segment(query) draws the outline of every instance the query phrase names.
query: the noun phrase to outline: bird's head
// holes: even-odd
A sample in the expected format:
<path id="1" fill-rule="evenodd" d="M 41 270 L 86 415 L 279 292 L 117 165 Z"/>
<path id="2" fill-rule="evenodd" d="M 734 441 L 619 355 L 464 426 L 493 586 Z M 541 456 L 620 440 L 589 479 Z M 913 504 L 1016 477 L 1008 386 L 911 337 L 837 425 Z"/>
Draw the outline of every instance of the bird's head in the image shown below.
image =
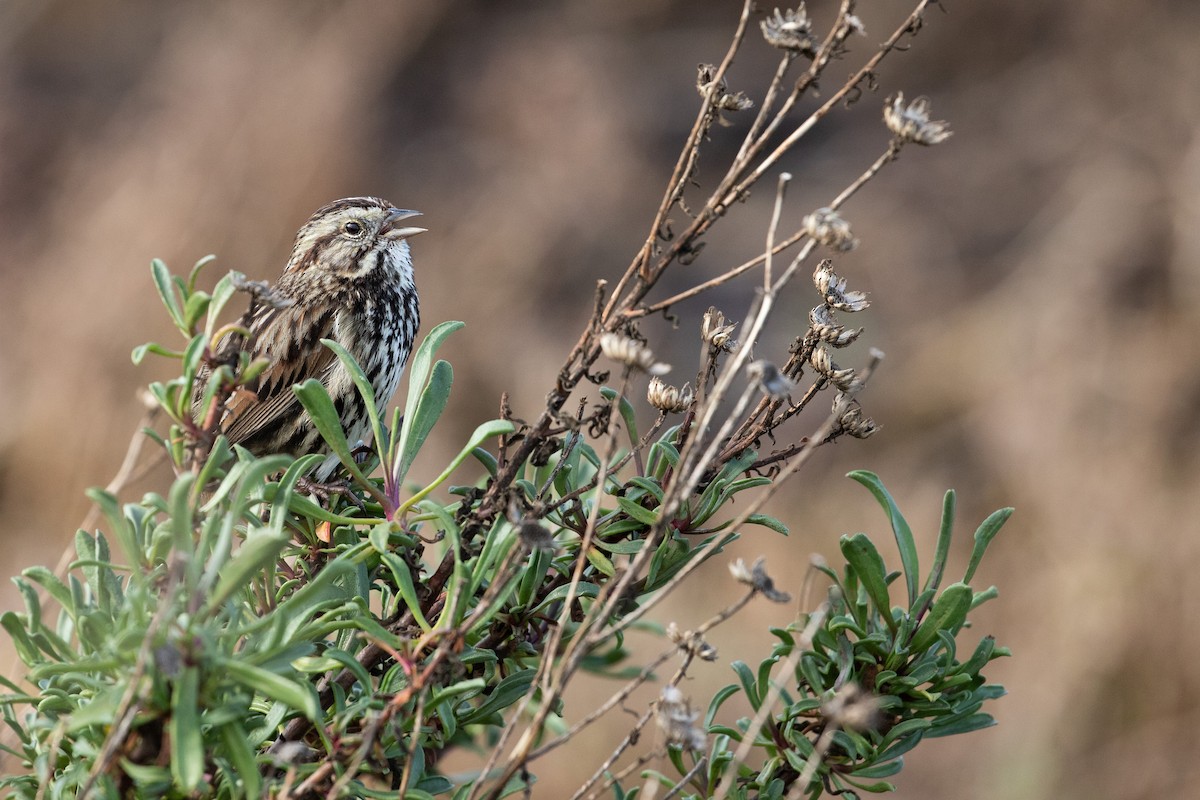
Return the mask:
<path id="1" fill-rule="evenodd" d="M 407 241 L 409 237 L 425 232 L 425 228 L 409 226 L 404 223 L 421 212 L 399 209 L 381 198 L 359 197 L 339 200 L 320 208 L 299 230 L 285 274 L 307 270 L 316 266 L 335 275 L 348 278 L 365 277 L 379 269 L 398 270 L 411 280 L 411 266 Z"/>

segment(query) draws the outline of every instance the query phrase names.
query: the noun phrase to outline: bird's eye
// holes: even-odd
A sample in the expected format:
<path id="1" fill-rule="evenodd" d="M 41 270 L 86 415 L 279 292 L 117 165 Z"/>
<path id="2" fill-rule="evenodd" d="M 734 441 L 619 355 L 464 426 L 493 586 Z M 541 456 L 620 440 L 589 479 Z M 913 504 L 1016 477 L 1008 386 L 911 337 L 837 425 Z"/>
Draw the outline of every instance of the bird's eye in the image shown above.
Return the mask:
<path id="1" fill-rule="evenodd" d="M 362 233 L 363 227 L 358 221 L 348 221 L 343 227 L 345 233 L 352 236 L 356 236 Z"/>

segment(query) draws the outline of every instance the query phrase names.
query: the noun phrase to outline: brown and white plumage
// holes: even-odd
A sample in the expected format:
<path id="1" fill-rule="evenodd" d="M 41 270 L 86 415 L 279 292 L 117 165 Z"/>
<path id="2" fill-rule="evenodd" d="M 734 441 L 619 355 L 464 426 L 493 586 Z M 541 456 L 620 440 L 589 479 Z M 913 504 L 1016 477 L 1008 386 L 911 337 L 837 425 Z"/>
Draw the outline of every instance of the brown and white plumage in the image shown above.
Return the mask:
<path id="1" fill-rule="evenodd" d="M 266 358 L 271 364 L 256 380 L 228 398 L 220 426 L 232 444 L 239 444 L 257 454 L 286 453 L 294 456 L 328 451 L 291 388 L 309 378 L 321 380 L 332 399 L 351 443 L 368 436 L 369 421 L 351 378 L 332 351 L 319 342 L 323 337 L 337 341 L 353 355 L 371 381 L 377 403 L 384 406 L 395 392 L 412 348 L 419 325 L 419 304 L 407 238 L 426 230 L 402 224 L 419 212 L 398 209 L 382 199 L 365 197 L 341 199 L 318 210 L 298 232 L 291 258 L 273 290 L 292 303 L 283 308 L 262 307 L 252 320 L 247 348 L 254 357 Z M 337 456 L 330 455 L 314 474 L 319 480 L 326 480 L 337 466 Z"/>

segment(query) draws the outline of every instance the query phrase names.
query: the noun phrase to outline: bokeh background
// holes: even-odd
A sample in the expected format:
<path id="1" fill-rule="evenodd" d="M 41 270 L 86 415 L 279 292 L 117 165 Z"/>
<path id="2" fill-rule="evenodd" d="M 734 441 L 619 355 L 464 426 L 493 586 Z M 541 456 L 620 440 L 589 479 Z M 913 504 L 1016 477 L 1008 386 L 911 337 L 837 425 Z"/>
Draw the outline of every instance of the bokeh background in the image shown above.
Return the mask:
<path id="1" fill-rule="evenodd" d="M 1132 798 L 1200 796 L 1195 733 L 1200 724 L 1200 599 L 1197 595 L 1200 439 L 1200 6 L 1189 0 L 1043 2 L 1015 0 L 934 8 L 913 50 L 885 61 L 876 93 L 822 125 L 783 165 L 796 175 L 784 224 L 825 203 L 885 147 L 879 110 L 887 93 L 927 94 L 956 135 L 932 151 L 911 148 L 844 209 L 863 242 L 837 268 L 874 299 L 863 340 L 889 354 L 863 400 L 884 429 L 869 442 L 839 441 L 797 476 L 774 510 L 793 527 L 789 538 L 752 531 L 732 555 L 764 555 L 782 585 L 797 590 L 812 552 L 836 557 L 838 534 L 862 530 L 890 539 L 882 514 L 843 473 L 859 466 L 880 472 L 908 513 L 925 553 L 931 552 L 942 490 L 958 489 L 962 534 L 1002 504 L 1018 507 L 979 575 L 1002 593 L 978 613 L 977 634 L 993 633 L 1016 654 L 988 670 L 1011 694 L 992 705 L 999 727 L 918 747 L 897 779 L 900 798 Z M 148 261 L 160 256 L 178 272 L 206 253 L 255 277 L 272 278 L 284 263 L 295 228 L 318 206 L 340 196 L 375 193 L 424 212 L 430 232 L 414 243 L 426 321 L 466 320 L 444 351 L 456 367 L 457 391 L 425 468 L 429 470 L 510 391 L 515 414 L 531 418 L 590 309 L 594 279 L 617 277 L 641 241 L 695 109 L 694 66 L 721 58 L 740 3 L 684 0 L 174 3 L 96 0 L 5 0 L 0 5 L 0 560 L 4 574 L 57 559 L 87 510 L 81 491 L 113 476 L 141 412 L 135 388 L 170 374 L 166 362 L 130 365 L 133 345 L 172 337 L 150 284 Z M 723 661 L 696 669 L 686 689 L 699 705 L 731 675 L 730 658 L 760 659 L 770 646 L 765 627 L 789 622 L 794 609 L 760 603 L 713 637 Z M 760 251 L 774 178 L 719 226 L 688 275 L 707 277 Z M 661 348 L 690 373 L 699 313 L 711 301 L 739 320 L 752 296 L 746 284 L 679 308 L 680 332 L 657 328 Z M 694 626 L 735 592 L 722 560 L 681 593 L 660 618 Z M 600 761 L 610 730 L 550 760 L 535 796 L 556 798 Z M 781 354 L 815 298 L 802 283 L 759 345 L 761 355 Z M 858 59 L 907 13 L 907 2 L 863 3 Z M 730 83 L 753 94 L 764 85 L 775 56 L 753 33 Z M 748 119 L 714 133 L 700 181 L 710 181 Z M 965 535 L 952 555 L 959 570 L 970 548 Z M 856 62 L 833 65 L 825 90 Z M 17 594 L 6 584 L 0 607 L 17 608 Z M 830 2 L 815 0 L 813 13 L 826 19 Z"/>

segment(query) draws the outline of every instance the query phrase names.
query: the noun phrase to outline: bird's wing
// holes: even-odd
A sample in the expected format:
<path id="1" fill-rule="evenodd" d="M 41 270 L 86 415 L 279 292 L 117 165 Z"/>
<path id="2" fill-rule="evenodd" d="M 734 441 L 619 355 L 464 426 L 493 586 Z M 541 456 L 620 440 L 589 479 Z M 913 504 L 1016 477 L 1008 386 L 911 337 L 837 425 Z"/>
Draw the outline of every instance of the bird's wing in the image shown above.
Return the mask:
<path id="1" fill-rule="evenodd" d="M 336 355 L 319 340 L 332 337 L 335 315 L 329 306 L 307 306 L 295 305 L 284 308 L 264 308 L 251 324 L 252 342 L 250 350 L 253 357 L 269 359 L 270 365 L 244 390 L 236 392 L 228 399 L 221 428 L 232 444 L 241 443 L 254 434 L 273 427 L 277 420 L 300 412 L 299 403 L 291 387 L 311 376 L 322 380 L 335 365 Z"/>

